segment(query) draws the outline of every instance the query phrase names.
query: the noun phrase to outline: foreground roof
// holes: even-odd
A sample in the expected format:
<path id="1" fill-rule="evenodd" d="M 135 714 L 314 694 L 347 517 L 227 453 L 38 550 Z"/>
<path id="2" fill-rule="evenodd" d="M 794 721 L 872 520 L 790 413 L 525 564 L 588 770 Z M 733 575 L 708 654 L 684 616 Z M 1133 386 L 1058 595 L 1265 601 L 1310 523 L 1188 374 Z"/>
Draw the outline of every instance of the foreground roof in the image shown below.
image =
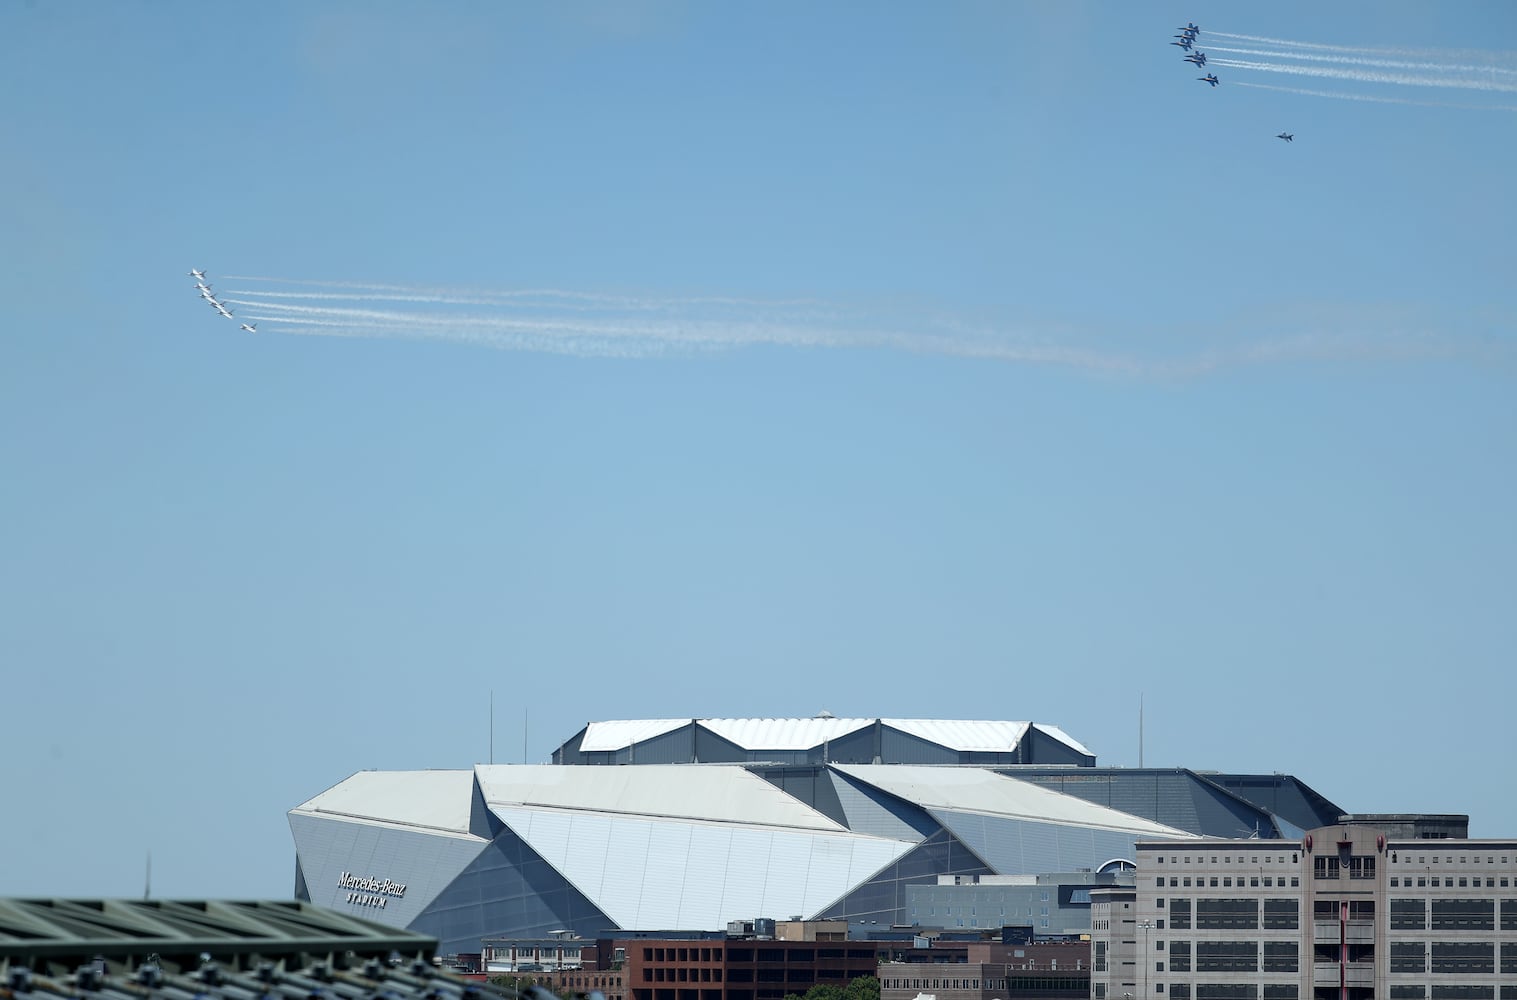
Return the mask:
<path id="1" fill-rule="evenodd" d="M 244 965 L 249 958 L 303 962 L 315 956 L 399 954 L 410 957 L 429 957 L 436 950 L 436 938 L 297 901 L 120 900 L 116 899 L 0 899 L 0 956 L 12 963 L 100 956 L 108 960 L 135 965 L 144 961 L 201 963 L 201 958 Z"/>

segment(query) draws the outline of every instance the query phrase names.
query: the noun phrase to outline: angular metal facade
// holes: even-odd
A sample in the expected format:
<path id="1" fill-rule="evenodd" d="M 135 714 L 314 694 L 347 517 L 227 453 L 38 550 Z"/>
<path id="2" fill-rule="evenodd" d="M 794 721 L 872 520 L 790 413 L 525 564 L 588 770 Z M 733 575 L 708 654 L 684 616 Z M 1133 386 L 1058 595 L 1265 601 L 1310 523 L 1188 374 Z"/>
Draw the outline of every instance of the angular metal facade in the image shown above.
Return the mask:
<path id="1" fill-rule="evenodd" d="M 942 875 L 1032 874 L 1097 867 L 1115 857 L 1130 858 L 1137 839 L 1186 837 L 1186 829 L 1158 824 L 1004 776 L 998 769 L 909 765 L 677 765 L 615 768 L 485 764 L 473 770 L 420 776 L 362 772 L 289 812 L 297 852 L 297 894 L 311 902 L 436 936 L 444 952 L 477 952 L 482 937 L 542 937 L 564 928 L 589 938 L 636 930 L 718 930 L 734 919 L 838 917 L 884 925 L 908 921 L 906 886 L 933 883 Z M 689 738 L 690 733 L 671 726 L 652 740 Z"/>

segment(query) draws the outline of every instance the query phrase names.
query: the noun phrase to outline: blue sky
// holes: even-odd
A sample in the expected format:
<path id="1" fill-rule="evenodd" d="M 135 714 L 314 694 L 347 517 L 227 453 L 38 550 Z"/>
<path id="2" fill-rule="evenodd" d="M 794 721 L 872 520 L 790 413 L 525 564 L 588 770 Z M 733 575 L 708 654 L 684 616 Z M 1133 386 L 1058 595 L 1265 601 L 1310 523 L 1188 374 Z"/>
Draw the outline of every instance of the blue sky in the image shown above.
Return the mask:
<path id="1" fill-rule="evenodd" d="M 1022 719 L 1058 723 L 1109 764 L 1137 765 L 1140 696 L 1148 765 L 1294 773 L 1350 810 L 1468 812 L 1476 836 L 1517 836 L 1517 806 L 1491 793 L 1510 764 L 1517 551 L 1517 198 L 1517 9 L 1507 3 L 1426 4 L 718 3 L 563 4 L 33 3 L 0 7 L 1 162 L 0 341 L 0 654 L 10 686 L 0 750 L 8 807 L 0 831 L 0 894 L 137 895 L 151 851 L 156 895 L 284 897 L 294 884 L 286 810 L 361 768 L 464 768 L 488 758 L 493 690 L 496 761 L 541 760 L 590 719 L 815 715 Z M 1195 19 L 1222 86 L 1206 87 L 1168 40 Z M 245 335 L 196 300 L 192 265 L 260 332 Z"/>

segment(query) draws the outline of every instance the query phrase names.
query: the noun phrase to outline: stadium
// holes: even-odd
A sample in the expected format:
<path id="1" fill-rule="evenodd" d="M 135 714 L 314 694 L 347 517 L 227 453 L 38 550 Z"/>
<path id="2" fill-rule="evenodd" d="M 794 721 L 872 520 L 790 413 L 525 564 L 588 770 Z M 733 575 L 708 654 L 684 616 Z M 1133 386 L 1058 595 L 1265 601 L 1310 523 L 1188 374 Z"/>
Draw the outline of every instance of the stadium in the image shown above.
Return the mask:
<path id="1" fill-rule="evenodd" d="M 720 930 L 733 921 L 765 917 L 848 920 L 853 925 L 886 927 L 908 923 L 906 886 L 932 884 L 942 875 L 1011 875 L 1092 870 L 1134 858 L 1136 841 L 1207 836 L 1286 836 L 1336 819 L 1341 810 L 1292 777 L 1096 767 L 1094 755 L 1055 726 L 1023 722 L 845 719 L 825 715 L 809 719 L 645 720 L 592 723 L 556 750 L 551 765 L 478 765 L 470 770 L 361 771 L 288 812 L 297 855 L 296 898 L 437 937 L 443 952 L 476 952 L 483 937 L 541 937 L 560 930 L 591 938 L 637 930 Z"/>

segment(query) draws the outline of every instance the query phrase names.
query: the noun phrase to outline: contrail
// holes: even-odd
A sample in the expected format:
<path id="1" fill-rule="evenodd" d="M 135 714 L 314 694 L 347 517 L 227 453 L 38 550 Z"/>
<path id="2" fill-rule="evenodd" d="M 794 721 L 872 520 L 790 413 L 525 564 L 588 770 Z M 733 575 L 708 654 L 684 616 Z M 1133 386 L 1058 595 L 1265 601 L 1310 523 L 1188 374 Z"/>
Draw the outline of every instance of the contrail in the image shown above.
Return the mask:
<path id="1" fill-rule="evenodd" d="M 1506 84 L 1489 81 L 1464 80 L 1445 77 L 1422 76 L 1320 66 L 1304 66 L 1225 59 L 1210 60 L 1219 67 L 1244 69 L 1285 74 L 1392 84 L 1502 92 L 1517 92 L 1517 82 Z"/>
<path id="2" fill-rule="evenodd" d="M 1417 100 L 1407 98 L 1380 96 L 1334 91 L 1326 91 L 1252 83 L 1244 81 L 1230 81 L 1228 85 L 1308 96 L 1364 102 L 1470 110 L 1490 110 L 1517 111 L 1517 106 L 1499 105 L 1479 105 Z"/>

